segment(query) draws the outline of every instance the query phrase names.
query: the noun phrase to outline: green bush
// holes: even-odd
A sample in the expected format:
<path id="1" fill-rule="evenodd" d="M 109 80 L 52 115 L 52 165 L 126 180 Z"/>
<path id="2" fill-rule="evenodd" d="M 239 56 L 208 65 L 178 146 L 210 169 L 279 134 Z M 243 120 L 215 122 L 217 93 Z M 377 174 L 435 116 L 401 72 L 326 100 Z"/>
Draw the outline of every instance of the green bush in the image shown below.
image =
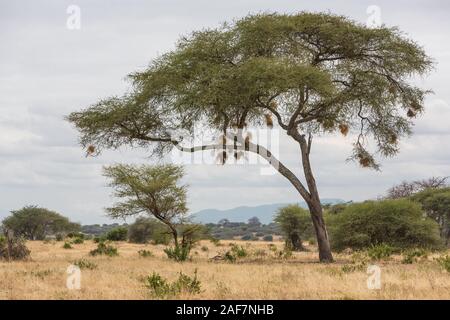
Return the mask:
<path id="1" fill-rule="evenodd" d="M 403 257 L 402 262 L 404 264 L 411 264 L 418 261 L 419 258 L 426 258 L 427 256 L 427 251 L 423 249 L 419 248 L 412 248 L 414 249 L 409 249 L 404 251 L 402 254 Z"/>
<path id="2" fill-rule="evenodd" d="M 83 239 L 84 241 L 85 235 L 83 233 L 79 232 L 69 232 L 67 235 L 68 238 L 76 238 Z"/>
<path id="3" fill-rule="evenodd" d="M 93 238 L 93 242 L 96 243 L 98 243 L 106 241 L 106 238 L 102 236 L 103 237 L 97 236 Z"/>
<path id="4" fill-rule="evenodd" d="M 75 260 L 73 263 L 74 265 L 79 267 L 81 269 L 87 269 L 92 270 L 97 268 L 97 264 L 94 263 L 88 260 L 83 258 L 84 259 Z"/>
<path id="5" fill-rule="evenodd" d="M 425 217 L 419 205 L 408 200 L 402 199 L 400 200 L 368 201 L 349 205 L 339 214 L 327 217 L 328 222 L 332 248 L 340 252 L 346 248 L 359 249 L 366 249 L 371 246 L 383 243 L 392 247 L 401 249 L 414 247 L 433 248 L 440 248 L 442 243 L 439 237 L 439 232 L 438 225 L 432 220 Z"/>
<path id="6" fill-rule="evenodd" d="M 290 250 L 299 251 L 304 251 L 305 249 L 302 243 L 302 239 L 309 238 L 314 235 L 314 229 L 309 211 L 306 210 L 298 205 L 289 205 L 279 209 L 275 217 L 274 221 L 279 224 L 284 236 L 285 240 L 285 244 Z"/>
<path id="7" fill-rule="evenodd" d="M 71 244 L 71 243 L 66 241 L 63 246 L 64 249 L 72 249 L 73 248 Z"/>
<path id="8" fill-rule="evenodd" d="M 197 270 L 194 271 L 194 278 L 180 272 L 178 279 L 172 283 L 168 283 L 167 279 L 162 278 L 159 274 L 154 272 L 152 275 L 146 278 L 146 286 L 150 289 L 153 296 L 159 298 L 168 298 L 172 297 L 177 296 L 183 293 L 188 294 L 199 294 L 201 291 L 201 284 L 197 277 Z"/>
<path id="9" fill-rule="evenodd" d="M 57 233 L 55 236 L 56 241 L 63 241 L 65 237 L 64 234 L 60 233 Z"/>
<path id="10" fill-rule="evenodd" d="M 177 245 L 177 246 L 165 248 L 164 251 L 169 259 L 179 262 L 185 261 L 189 259 L 190 247 L 188 246 Z"/>
<path id="11" fill-rule="evenodd" d="M 135 243 L 147 243 L 152 240 L 155 244 L 162 244 L 167 245 L 170 240 L 169 236 L 167 233 L 167 228 L 164 224 L 157 220 L 153 218 L 139 217 L 141 218 L 137 218 L 135 222 L 129 226 L 128 231 L 128 238 L 130 242 Z"/>
<path id="12" fill-rule="evenodd" d="M 225 260 L 230 262 L 234 262 L 239 258 L 243 258 L 247 256 L 248 256 L 248 254 L 247 250 L 243 247 L 235 244 L 231 244 L 231 249 L 226 252 L 225 251 L 224 258 Z"/>
<path id="13" fill-rule="evenodd" d="M 84 240 L 81 238 L 76 237 L 76 239 L 75 237 L 72 241 L 73 244 L 80 244 L 84 243 Z"/>
<path id="14" fill-rule="evenodd" d="M 0 234 L 0 260 L 4 259 L 9 261 L 12 260 L 25 260 L 29 259 L 30 255 L 30 250 L 26 246 L 26 240 L 22 237 L 17 237 L 13 236 L 8 239 Z"/>
<path id="15" fill-rule="evenodd" d="M 126 241 L 127 239 L 128 229 L 125 227 L 116 227 L 107 232 L 106 237 L 105 235 L 106 240 L 113 241 Z"/>
<path id="16" fill-rule="evenodd" d="M 367 251 L 367 255 L 373 260 L 380 260 L 388 258 L 395 252 L 394 248 L 388 245 L 383 243 L 384 244 L 372 245 L 370 246 Z"/>
<path id="17" fill-rule="evenodd" d="M 99 242 L 96 249 L 95 249 L 89 252 L 91 256 L 104 255 L 111 256 L 109 257 L 117 256 L 118 254 L 117 248 L 104 242 Z"/>
<path id="18" fill-rule="evenodd" d="M 266 235 L 263 237 L 263 241 L 267 241 L 269 242 L 273 241 L 273 236 L 271 235 Z"/>

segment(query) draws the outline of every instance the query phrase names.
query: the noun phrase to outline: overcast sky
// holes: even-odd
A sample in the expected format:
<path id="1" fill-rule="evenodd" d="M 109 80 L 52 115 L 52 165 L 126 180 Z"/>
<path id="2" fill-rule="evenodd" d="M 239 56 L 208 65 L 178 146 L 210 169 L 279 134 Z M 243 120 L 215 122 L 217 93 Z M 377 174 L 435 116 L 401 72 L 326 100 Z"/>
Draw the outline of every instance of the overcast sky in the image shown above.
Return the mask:
<path id="1" fill-rule="evenodd" d="M 271 1 L 254 0 L 200 1 L 135 0 L 127 1 L 10 1 L 0 0 L 0 218 L 7 216 L 10 211 L 31 204 L 47 207 L 85 224 L 111 222 L 104 214 L 103 208 L 111 204 L 110 192 L 100 171 L 103 165 L 120 162 L 151 163 L 145 150 L 123 150 L 104 153 L 96 158 L 86 158 L 77 141 L 77 132 L 62 118 L 69 113 L 88 106 L 101 98 L 122 93 L 128 88 L 124 78 L 128 73 L 144 68 L 152 58 L 173 48 L 175 42 L 181 35 L 206 27 L 214 27 L 222 22 L 254 12 L 268 11 L 272 12 L 321 11 L 343 14 L 362 22 L 368 19 L 367 7 L 374 4 L 380 8 L 382 22 L 390 26 L 397 26 L 424 47 L 437 63 L 436 68 L 428 77 L 419 80 L 420 85 L 433 90 L 434 94 L 427 99 L 425 115 L 415 123 L 414 136 L 402 142 L 400 154 L 395 158 L 383 161 L 382 172 L 374 172 L 345 161 L 351 152 L 351 140 L 341 137 L 329 137 L 317 140 L 313 148 L 313 164 L 322 198 L 360 200 L 377 197 L 395 183 L 437 175 L 444 176 L 450 175 L 450 93 L 448 89 L 450 77 L 450 22 L 448 18 L 450 3 L 446 1 Z M 189 165 L 185 179 L 189 184 L 189 206 L 192 212 L 207 208 L 225 209 L 243 205 L 295 202 L 301 199 L 285 179 L 278 175 L 262 175 L 258 165 L 241 166 Z M 281 137 L 281 159 L 299 173 L 298 148 Z M 67 8 L 73 4 L 82 9 L 80 30 L 67 29 Z"/>

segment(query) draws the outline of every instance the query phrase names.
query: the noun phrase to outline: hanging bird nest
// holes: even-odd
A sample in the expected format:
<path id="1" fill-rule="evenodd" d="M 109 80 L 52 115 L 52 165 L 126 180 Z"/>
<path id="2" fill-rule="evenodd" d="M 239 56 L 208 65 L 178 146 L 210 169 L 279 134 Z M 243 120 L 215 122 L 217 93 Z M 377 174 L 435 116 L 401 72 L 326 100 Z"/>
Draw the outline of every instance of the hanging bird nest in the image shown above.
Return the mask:
<path id="1" fill-rule="evenodd" d="M 347 124 L 343 123 L 339 124 L 339 129 L 341 133 L 345 136 L 348 134 L 349 130 L 349 126 Z"/>
<path id="2" fill-rule="evenodd" d="M 273 128 L 273 120 L 271 114 L 265 114 L 264 117 L 265 115 L 265 119 L 267 127 L 271 129 Z"/>

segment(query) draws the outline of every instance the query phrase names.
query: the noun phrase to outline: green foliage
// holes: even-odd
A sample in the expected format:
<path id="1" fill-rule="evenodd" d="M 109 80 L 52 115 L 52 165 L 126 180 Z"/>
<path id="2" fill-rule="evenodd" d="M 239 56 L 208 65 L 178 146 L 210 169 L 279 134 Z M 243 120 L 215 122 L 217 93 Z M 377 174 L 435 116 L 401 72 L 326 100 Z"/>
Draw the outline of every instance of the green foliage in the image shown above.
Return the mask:
<path id="1" fill-rule="evenodd" d="M 185 261 L 189 259 L 190 248 L 189 246 L 175 245 L 177 246 L 165 248 L 164 251 L 169 259 L 179 262 Z"/>
<path id="2" fill-rule="evenodd" d="M 171 221 L 180 217 L 187 212 L 186 201 L 186 186 L 178 186 L 177 184 L 184 174 L 182 167 L 173 165 L 159 165 L 155 166 L 141 165 L 127 165 L 116 165 L 104 168 L 104 175 L 111 180 L 109 185 L 114 188 L 114 195 L 125 201 L 117 203 L 112 207 L 106 210 L 112 218 L 120 218 L 135 215 L 144 212 L 156 217 L 164 220 Z"/>
<path id="3" fill-rule="evenodd" d="M 72 245 L 71 244 L 71 243 L 66 241 L 63 246 L 64 249 L 73 249 Z"/>
<path id="4" fill-rule="evenodd" d="M 106 241 L 106 238 L 104 237 L 97 237 L 99 236 L 95 237 L 94 236 L 93 241 L 94 243 L 98 243 Z"/>
<path id="5" fill-rule="evenodd" d="M 81 269 L 86 269 L 93 270 L 97 268 L 98 267 L 97 264 L 86 259 L 82 258 L 83 259 L 75 260 L 73 263 L 73 265 L 77 266 Z"/>
<path id="6" fill-rule="evenodd" d="M 354 158 L 364 166 L 378 167 L 365 145 L 365 137 L 376 136 L 376 148 L 384 156 L 390 156 L 398 152 L 398 138 L 408 135 L 412 124 L 410 119 L 423 111 L 422 104 L 427 91 L 415 86 L 411 80 L 413 75 L 422 75 L 432 68 L 432 62 L 421 47 L 396 28 L 381 27 L 371 28 L 342 16 L 325 13 L 300 12 L 293 14 L 266 13 L 250 15 L 218 27 L 194 32 L 178 41 L 174 50 L 160 56 L 152 61 L 147 69 L 129 75 L 132 87 L 125 95 L 102 100 L 85 110 L 70 114 L 68 118 L 81 132 L 81 142 L 84 146 L 95 145 L 98 153 L 103 148 L 115 149 L 123 145 L 146 147 L 155 143 L 154 153 L 161 157 L 180 142 L 172 133 L 174 129 L 189 132 L 195 122 L 202 121 L 206 132 L 210 129 L 231 128 L 245 124 L 260 126 L 266 125 L 265 117 L 268 113 L 280 118 L 280 127 L 285 130 L 292 129 L 302 132 L 308 131 L 318 135 L 327 132 L 348 132 L 340 128 L 344 125 L 362 133 L 356 136 Z M 185 141 L 191 138 L 188 132 Z"/>
<path id="7" fill-rule="evenodd" d="M 2 223 L 6 230 L 7 229 L 13 231 L 16 236 L 23 237 L 29 240 L 44 240 L 48 235 L 61 233 L 65 233 L 79 230 L 80 225 L 69 221 L 69 219 L 53 211 L 35 206 L 27 206 L 19 210 L 12 211 L 10 216 L 4 219 Z"/>
<path id="8" fill-rule="evenodd" d="M 441 267 L 445 270 L 450 273 L 450 256 L 448 255 L 444 255 L 446 256 L 443 256 L 436 258 L 436 260 Z"/>
<path id="9" fill-rule="evenodd" d="M 234 262 L 238 259 L 246 257 L 249 255 L 246 249 L 242 246 L 237 245 L 233 243 L 232 245 L 231 243 L 231 249 L 225 252 L 224 257 L 225 260 L 229 262 Z"/>
<path id="10" fill-rule="evenodd" d="M 153 257 L 154 256 L 152 252 L 148 250 L 142 249 L 144 250 L 139 250 L 138 253 L 139 256 L 145 258 L 149 257 Z"/>
<path id="11" fill-rule="evenodd" d="M 386 200 L 382 201 L 367 201 L 363 203 L 352 204 L 347 206 L 345 210 L 339 214 L 328 218 L 330 236 L 331 238 L 331 244 L 334 249 L 340 251 L 346 248 L 359 249 L 365 249 L 371 246 L 383 243 L 390 246 L 401 249 L 414 247 L 433 248 L 439 248 L 441 245 L 437 223 L 428 218 L 424 218 L 423 213 L 419 205 L 407 200 Z"/>
<path id="12" fill-rule="evenodd" d="M 339 203 L 337 204 L 336 204 L 329 206 L 330 207 L 326 209 L 326 212 L 330 214 L 338 214 L 343 211 L 344 211 L 347 205 L 348 204 L 343 203 Z"/>
<path id="13" fill-rule="evenodd" d="M 301 241 L 305 238 L 311 237 L 314 233 L 312 221 L 309 212 L 297 205 L 289 205 L 279 209 L 275 217 L 274 221 L 278 223 L 281 227 L 286 239 L 286 246 L 294 250 L 302 250 L 303 248 Z"/>
<path id="14" fill-rule="evenodd" d="M 127 239 L 128 229 L 125 227 L 116 227 L 118 228 L 111 229 L 105 236 L 106 240 L 113 241 L 126 241 Z"/>
<path id="15" fill-rule="evenodd" d="M 64 238 L 64 234 L 60 233 L 57 233 L 55 236 L 56 241 L 63 241 L 65 237 Z"/>
<path id="16" fill-rule="evenodd" d="M 382 244 L 372 245 L 367 249 L 367 255 L 373 260 L 381 260 L 389 258 L 395 251 L 395 248 L 394 248 L 387 244 L 381 243 Z"/>
<path id="17" fill-rule="evenodd" d="M 29 259 L 30 255 L 30 250 L 26 246 L 26 242 L 24 238 L 15 236 L 7 237 L 0 235 L 0 260 L 14 261 L 17 260 L 25 260 Z"/>
<path id="18" fill-rule="evenodd" d="M 450 240 L 450 187 L 446 188 L 429 188 L 415 194 L 411 196 L 411 200 L 415 201 L 421 204 L 423 209 L 429 217 L 436 221 L 439 225 L 441 238 L 448 244 Z"/>
<path id="19" fill-rule="evenodd" d="M 169 244 L 170 238 L 167 232 L 167 228 L 165 225 L 153 218 L 138 217 L 134 223 L 129 226 L 128 231 L 128 238 L 130 242 L 135 243 L 147 243 L 152 240 L 156 244 Z"/>
<path id="20" fill-rule="evenodd" d="M 421 258 L 426 258 L 428 253 L 427 250 L 420 248 L 411 248 L 413 249 L 408 249 L 402 252 L 403 260 L 402 258 L 402 263 L 405 264 L 411 264 L 416 262 Z"/>
<path id="21" fill-rule="evenodd" d="M 169 283 L 167 279 L 162 278 L 158 273 L 153 272 L 153 274 L 146 278 L 146 286 L 150 289 L 153 296 L 159 298 L 168 298 L 175 297 L 181 294 L 188 294 L 193 295 L 201 293 L 201 284 L 197 277 L 197 268 L 194 273 L 194 278 L 180 272 L 179 276 L 177 280 L 171 283 Z"/>
<path id="22" fill-rule="evenodd" d="M 96 249 L 90 251 L 90 255 L 93 256 L 102 255 L 106 255 L 110 257 L 118 256 L 118 253 L 117 248 L 105 242 L 99 242 Z"/>
<path id="23" fill-rule="evenodd" d="M 271 235 L 266 235 L 263 237 L 263 241 L 269 241 L 267 242 L 273 241 L 273 236 Z"/>
<path id="24" fill-rule="evenodd" d="M 74 244 L 80 244 L 84 243 L 84 239 L 77 237 L 73 239 L 72 242 Z"/>

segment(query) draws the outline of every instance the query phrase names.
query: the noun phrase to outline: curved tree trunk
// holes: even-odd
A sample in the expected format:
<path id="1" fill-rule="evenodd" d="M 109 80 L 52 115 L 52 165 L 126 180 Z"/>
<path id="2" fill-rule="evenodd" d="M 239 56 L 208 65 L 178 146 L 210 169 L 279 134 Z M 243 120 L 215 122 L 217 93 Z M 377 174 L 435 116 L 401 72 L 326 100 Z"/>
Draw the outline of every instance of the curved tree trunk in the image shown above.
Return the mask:
<path id="1" fill-rule="evenodd" d="M 311 215 L 315 231 L 318 244 L 319 258 L 320 262 L 328 263 L 333 262 L 333 257 L 331 251 L 330 243 L 329 241 L 325 223 L 323 218 L 323 214 L 321 206 L 320 201 L 315 203 L 309 204 L 308 205 Z"/>
<path id="2" fill-rule="evenodd" d="M 307 190 L 297 176 L 282 163 L 268 150 L 263 146 L 246 141 L 244 150 L 255 153 L 261 156 L 292 184 L 308 205 L 315 230 L 318 244 L 319 256 L 320 262 L 328 263 L 333 261 L 330 245 L 326 228 L 319 196 L 309 160 L 309 155 L 311 144 L 311 136 L 307 143 L 305 137 L 296 131 L 288 132 L 300 145 L 302 156 L 303 170 L 308 186 Z M 236 150 L 236 146 L 224 146 L 220 144 L 203 145 L 191 147 L 182 147 L 177 141 L 172 141 L 175 147 L 181 151 L 193 153 L 197 151 L 214 150 L 222 150 L 227 149 L 232 152 Z"/>

